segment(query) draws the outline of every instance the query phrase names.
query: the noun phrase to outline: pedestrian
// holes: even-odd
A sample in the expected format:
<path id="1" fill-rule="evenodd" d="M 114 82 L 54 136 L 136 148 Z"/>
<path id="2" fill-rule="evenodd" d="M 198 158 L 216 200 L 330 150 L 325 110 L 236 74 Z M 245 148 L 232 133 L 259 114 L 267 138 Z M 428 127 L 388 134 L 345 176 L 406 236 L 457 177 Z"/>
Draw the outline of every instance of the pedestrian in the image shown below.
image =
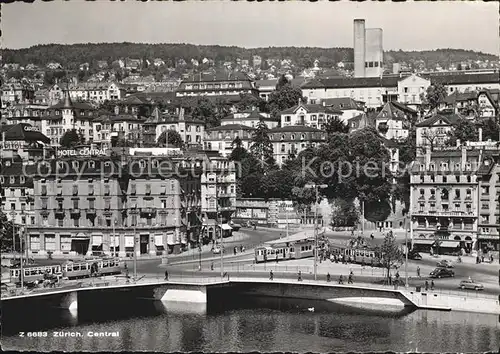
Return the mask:
<path id="1" fill-rule="evenodd" d="M 432 279 L 431 282 L 431 290 L 434 290 L 434 283 Z"/>
<path id="2" fill-rule="evenodd" d="M 211 271 L 215 270 L 214 269 L 214 264 L 212 260 L 211 265 Z"/>
<path id="3" fill-rule="evenodd" d="M 417 277 L 420 278 L 421 277 L 420 274 L 420 269 L 418 265 L 417 268 Z"/>
<path id="4" fill-rule="evenodd" d="M 329 271 L 327 274 L 327 282 L 330 282 L 331 281 L 331 277 Z"/>
<path id="5" fill-rule="evenodd" d="M 353 284 L 353 272 L 351 271 L 348 278 L 348 284 Z"/>
<path id="6" fill-rule="evenodd" d="M 298 276 L 298 281 L 302 281 L 301 271 L 299 269 Z"/>
<path id="7" fill-rule="evenodd" d="M 276 263 L 278 263 L 278 254 L 276 254 Z"/>
<path id="8" fill-rule="evenodd" d="M 237 253 L 237 249 L 235 245 L 233 252 L 234 252 L 234 255 L 238 254 Z"/>
<path id="9" fill-rule="evenodd" d="M 481 263 L 484 263 L 484 255 L 482 255 L 481 258 Z"/>
<path id="10" fill-rule="evenodd" d="M 370 237 L 373 241 L 374 237 L 374 235 L 375 234 L 371 233 Z"/>
<path id="11" fill-rule="evenodd" d="M 493 263 L 494 259 L 493 254 L 491 254 L 490 257 L 490 262 Z"/>
<path id="12" fill-rule="evenodd" d="M 429 284 L 427 280 L 425 282 L 425 290 L 427 291 L 429 287 Z"/>
<path id="13" fill-rule="evenodd" d="M 240 245 L 240 252 L 242 253 L 244 249 L 243 250 L 243 245 Z"/>
<path id="14" fill-rule="evenodd" d="M 340 275 L 338 283 L 341 284 L 343 284 L 343 277 L 344 276 Z"/>
<path id="15" fill-rule="evenodd" d="M 270 278 L 268 279 L 273 280 L 273 272 L 271 269 L 270 274 Z"/>
<path id="16" fill-rule="evenodd" d="M 165 270 L 165 280 L 168 281 L 169 279 L 169 275 L 168 270 Z"/>

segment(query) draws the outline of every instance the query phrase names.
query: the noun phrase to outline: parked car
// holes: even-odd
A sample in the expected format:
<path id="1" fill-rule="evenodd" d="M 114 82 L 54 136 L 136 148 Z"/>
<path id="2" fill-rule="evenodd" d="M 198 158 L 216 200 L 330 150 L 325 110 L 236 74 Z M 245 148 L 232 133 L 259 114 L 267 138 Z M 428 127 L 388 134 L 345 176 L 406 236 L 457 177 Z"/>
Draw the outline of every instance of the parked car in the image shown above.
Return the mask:
<path id="1" fill-rule="evenodd" d="M 414 251 L 410 251 L 408 254 L 408 259 L 415 260 L 422 260 L 422 257 L 418 252 Z"/>
<path id="2" fill-rule="evenodd" d="M 242 225 L 236 223 L 233 223 L 229 225 L 233 228 L 233 231 L 239 231 L 241 229 Z"/>
<path id="3" fill-rule="evenodd" d="M 221 250 L 221 248 L 219 246 L 215 246 L 212 250 L 213 254 L 220 254 Z M 223 253 L 225 253 L 225 250 L 223 246 L 222 248 Z"/>
<path id="4" fill-rule="evenodd" d="M 483 290 L 484 290 L 484 286 L 481 284 L 476 282 L 471 279 L 467 279 L 469 280 L 464 280 L 460 282 L 459 287 L 459 288 L 464 289 Z"/>
<path id="5" fill-rule="evenodd" d="M 451 269 L 446 268 L 438 267 L 430 273 L 430 277 L 433 278 L 439 278 L 450 277 L 454 277 L 455 274 L 454 273 Z"/>
<path id="6" fill-rule="evenodd" d="M 446 260 L 441 260 L 441 261 L 437 263 L 438 268 L 439 267 L 448 268 L 452 268 L 454 267 L 450 261 Z"/>

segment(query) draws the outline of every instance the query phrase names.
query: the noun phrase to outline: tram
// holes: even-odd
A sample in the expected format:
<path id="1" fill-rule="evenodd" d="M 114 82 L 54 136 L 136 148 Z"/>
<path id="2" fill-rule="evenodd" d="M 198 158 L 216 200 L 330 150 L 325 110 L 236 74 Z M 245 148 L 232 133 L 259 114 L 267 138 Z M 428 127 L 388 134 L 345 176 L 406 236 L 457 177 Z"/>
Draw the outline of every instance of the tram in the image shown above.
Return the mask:
<path id="1" fill-rule="evenodd" d="M 44 266 L 40 265 L 28 265 L 23 267 L 24 282 L 30 284 L 28 283 L 33 283 L 43 281 L 47 275 L 59 278 L 63 276 L 61 265 L 48 265 Z M 21 268 L 10 268 L 10 278 L 11 282 L 16 283 L 21 283 Z"/>
<path id="2" fill-rule="evenodd" d="M 43 281 L 47 276 L 58 279 L 63 277 L 69 279 L 86 278 L 92 276 L 92 266 L 98 270 L 94 273 L 98 276 L 103 276 L 117 274 L 121 273 L 120 263 L 119 259 L 113 258 L 101 258 L 97 259 L 91 259 L 77 262 L 69 261 L 62 264 L 42 265 L 28 265 L 23 267 L 24 279 L 24 283 L 33 283 Z M 10 269 L 10 282 L 18 284 L 21 282 L 20 278 L 21 268 L 18 267 Z"/>
<path id="3" fill-rule="evenodd" d="M 62 272 L 64 277 L 69 279 L 73 279 L 90 277 L 92 274 L 92 266 L 94 265 L 97 269 L 96 276 L 103 276 L 117 274 L 121 273 L 120 263 L 119 259 L 113 258 L 99 258 L 97 259 L 91 259 L 83 261 L 75 262 L 67 262 L 62 265 Z"/>
<path id="4" fill-rule="evenodd" d="M 346 262 L 352 263 L 363 264 L 367 265 L 380 266 L 380 254 L 376 250 L 365 247 L 356 247 L 336 245 L 330 245 L 329 248 L 330 255 L 333 255 L 333 258 L 337 258 L 340 260 L 345 259 Z"/>
<path id="5" fill-rule="evenodd" d="M 297 241 L 292 244 L 286 242 L 258 247 L 255 250 L 255 263 L 270 261 L 294 259 L 299 259 L 308 257 L 312 257 L 314 254 L 314 241 L 305 239 L 303 240 Z"/>

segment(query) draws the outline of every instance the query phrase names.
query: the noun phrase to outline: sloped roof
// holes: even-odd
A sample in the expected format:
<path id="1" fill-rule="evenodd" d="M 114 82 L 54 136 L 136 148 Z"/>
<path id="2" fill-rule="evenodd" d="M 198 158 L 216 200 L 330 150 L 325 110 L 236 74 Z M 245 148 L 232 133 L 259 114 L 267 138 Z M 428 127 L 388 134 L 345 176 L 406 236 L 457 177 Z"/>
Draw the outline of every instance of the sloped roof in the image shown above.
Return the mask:
<path id="1" fill-rule="evenodd" d="M 22 123 L 14 125 L 0 125 L 0 131 L 5 134 L 5 140 L 10 141 L 20 141 L 33 142 L 40 141 L 46 143 L 50 143 L 50 139 L 39 131 L 35 130 L 26 130 L 26 128 L 32 128 L 31 124 Z"/>
<path id="2" fill-rule="evenodd" d="M 196 82 L 217 81 L 251 81 L 249 77 L 245 74 L 241 72 L 236 72 L 222 71 L 220 70 L 214 73 L 202 73 L 194 74 L 187 80 L 183 80 L 183 82 Z"/>
<path id="3" fill-rule="evenodd" d="M 317 104 L 304 104 L 302 103 L 300 104 L 292 107 L 280 112 L 281 115 L 286 114 L 291 114 L 295 113 L 298 109 L 302 107 L 303 108 L 309 113 L 315 113 L 342 114 L 342 112 L 329 107 Z"/>
<path id="4" fill-rule="evenodd" d="M 291 125 L 293 126 L 277 127 L 270 130 L 269 129 L 269 133 L 290 132 L 323 132 L 320 130 L 312 127 L 300 125 Z"/>
<path id="5" fill-rule="evenodd" d="M 461 119 L 463 119 L 462 115 L 456 114 L 437 114 L 421 122 L 416 124 L 416 127 L 428 127 L 433 126 L 436 122 L 440 120 L 444 122 L 445 122 L 445 124 L 453 126 L 454 125 Z"/>
<path id="6" fill-rule="evenodd" d="M 69 99 L 69 104 L 66 99 L 60 101 L 54 105 L 53 105 L 47 108 L 50 110 L 55 109 L 59 109 L 70 108 L 82 110 L 94 110 L 94 108 L 89 104 L 82 102 L 74 102 L 70 100 Z"/>
<path id="7" fill-rule="evenodd" d="M 388 119 L 404 121 L 408 120 L 406 116 L 408 114 L 416 114 L 417 112 L 401 104 L 396 105 L 394 102 L 387 102 L 383 107 L 376 117 L 376 119 Z"/>
<path id="8" fill-rule="evenodd" d="M 357 101 L 355 100 L 350 97 L 340 97 L 338 98 L 331 98 L 323 99 L 320 101 L 324 102 L 327 107 L 330 107 L 341 111 L 344 110 L 355 109 L 359 110 L 363 110 L 362 102 L 363 103 L 365 102 Z"/>
<path id="9" fill-rule="evenodd" d="M 354 78 L 350 78 L 344 77 L 334 78 L 316 79 L 309 82 L 301 87 L 305 89 L 322 88 L 344 88 L 367 87 L 396 87 L 400 77 L 398 76 L 396 77 L 386 77 Z"/>
<path id="10" fill-rule="evenodd" d="M 255 130 L 256 128 L 251 127 L 239 124 L 229 124 L 227 125 L 219 126 L 207 129 L 206 130 L 207 132 L 216 131 L 235 130 Z"/>

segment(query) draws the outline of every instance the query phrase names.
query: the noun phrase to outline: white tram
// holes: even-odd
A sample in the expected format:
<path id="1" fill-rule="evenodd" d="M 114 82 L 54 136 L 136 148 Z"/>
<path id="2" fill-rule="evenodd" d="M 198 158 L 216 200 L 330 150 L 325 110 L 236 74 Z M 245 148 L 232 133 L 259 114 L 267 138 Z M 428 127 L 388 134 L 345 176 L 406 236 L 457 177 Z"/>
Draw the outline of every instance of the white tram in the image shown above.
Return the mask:
<path id="1" fill-rule="evenodd" d="M 305 239 L 291 243 L 285 242 L 278 244 L 271 245 L 258 247 L 255 250 L 255 262 L 257 263 L 269 261 L 306 258 L 307 257 L 312 257 L 314 254 L 314 241 Z"/>

